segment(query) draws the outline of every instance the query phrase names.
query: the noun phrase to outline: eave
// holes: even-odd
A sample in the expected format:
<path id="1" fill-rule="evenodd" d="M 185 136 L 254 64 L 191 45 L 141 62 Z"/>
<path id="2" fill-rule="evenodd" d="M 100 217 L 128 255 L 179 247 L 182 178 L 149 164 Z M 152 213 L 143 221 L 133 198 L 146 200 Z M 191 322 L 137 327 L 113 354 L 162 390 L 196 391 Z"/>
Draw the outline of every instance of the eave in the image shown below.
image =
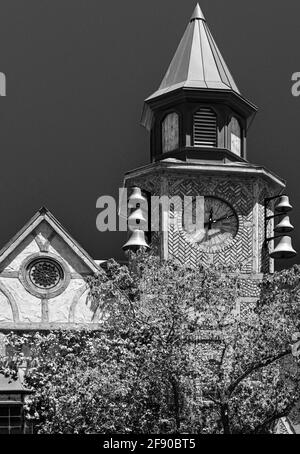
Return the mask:
<path id="1" fill-rule="evenodd" d="M 225 175 L 228 179 L 228 174 L 245 178 L 259 177 L 267 181 L 279 189 L 283 190 L 286 186 L 286 182 L 274 173 L 262 166 L 258 166 L 250 164 L 240 163 L 212 164 L 214 163 L 186 163 L 171 159 L 166 161 L 161 161 L 135 169 L 125 174 L 125 180 L 147 176 L 151 173 L 162 175 L 169 174 L 188 174 L 192 176 L 195 175 L 205 174 L 213 177 Z"/>

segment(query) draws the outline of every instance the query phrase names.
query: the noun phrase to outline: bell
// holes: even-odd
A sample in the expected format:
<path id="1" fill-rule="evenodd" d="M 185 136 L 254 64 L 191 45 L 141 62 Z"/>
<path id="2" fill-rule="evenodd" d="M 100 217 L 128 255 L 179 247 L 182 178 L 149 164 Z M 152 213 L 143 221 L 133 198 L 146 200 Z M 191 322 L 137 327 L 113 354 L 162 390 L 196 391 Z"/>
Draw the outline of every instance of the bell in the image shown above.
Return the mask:
<path id="1" fill-rule="evenodd" d="M 282 237 L 274 250 L 270 255 L 271 258 L 276 259 L 287 259 L 295 257 L 297 253 L 294 249 L 293 250 L 291 237 L 287 236 L 283 236 L 285 237 Z"/>
<path id="2" fill-rule="evenodd" d="M 144 206 L 147 204 L 147 200 L 142 194 L 142 192 L 140 188 L 136 187 L 134 187 L 128 201 L 128 207 L 131 208 L 136 208 L 139 203 L 141 205 L 139 206 Z"/>
<path id="3" fill-rule="evenodd" d="M 290 232 L 294 230 L 294 227 L 290 222 L 289 216 L 285 216 L 281 221 L 274 229 L 275 232 L 281 234 L 289 233 Z"/>
<path id="4" fill-rule="evenodd" d="M 136 251 L 140 248 L 144 248 L 148 249 L 150 248 L 145 239 L 145 233 L 141 230 L 134 230 L 132 234 L 127 242 L 123 247 L 124 251 L 128 250 L 132 250 Z"/>
<path id="5" fill-rule="evenodd" d="M 147 220 L 144 216 L 143 212 L 141 208 L 138 208 L 129 215 L 128 219 L 128 223 L 129 227 L 133 230 L 139 229 L 139 227 L 143 227 L 143 228 L 147 227 Z"/>
<path id="6" fill-rule="evenodd" d="M 275 207 L 275 210 L 280 213 L 285 213 L 289 212 L 294 208 L 290 205 L 289 201 L 289 197 L 287 196 L 281 196 L 278 203 Z"/>

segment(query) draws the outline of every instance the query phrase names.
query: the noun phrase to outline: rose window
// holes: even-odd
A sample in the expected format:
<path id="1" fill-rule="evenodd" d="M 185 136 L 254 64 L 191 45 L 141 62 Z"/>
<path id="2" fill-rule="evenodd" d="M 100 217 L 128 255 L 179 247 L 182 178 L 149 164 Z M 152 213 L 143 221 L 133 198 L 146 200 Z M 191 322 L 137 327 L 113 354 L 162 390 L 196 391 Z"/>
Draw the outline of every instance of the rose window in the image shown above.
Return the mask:
<path id="1" fill-rule="evenodd" d="M 37 287 L 41 289 L 51 289 L 55 287 L 60 283 L 63 278 L 63 272 L 62 268 L 56 261 L 49 259 L 42 258 L 33 261 L 29 266 L 28 271 L 28 275 L 32 283 Z"/>

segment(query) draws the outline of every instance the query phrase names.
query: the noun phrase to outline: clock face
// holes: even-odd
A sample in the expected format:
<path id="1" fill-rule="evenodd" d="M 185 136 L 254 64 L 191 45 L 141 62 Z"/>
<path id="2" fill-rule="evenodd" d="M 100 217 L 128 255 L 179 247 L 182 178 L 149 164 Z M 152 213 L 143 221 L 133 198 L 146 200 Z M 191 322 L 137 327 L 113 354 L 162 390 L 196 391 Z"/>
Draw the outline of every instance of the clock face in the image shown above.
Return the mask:
<path id="1" fill-rule="evenodd" d="M 185 207 L 187 215 L 185 219 L 184 228 L 186 240 L 190 243 L 196 245 L 201 249 L 211 252 L 216 252 L 225 245 L 229 244 L 234 238 L 238 231 L 238 218 L 235 212 L 231 206 L 223 200 L 210 196 L 208 197 L 199 197 L 190 204 Z"/>

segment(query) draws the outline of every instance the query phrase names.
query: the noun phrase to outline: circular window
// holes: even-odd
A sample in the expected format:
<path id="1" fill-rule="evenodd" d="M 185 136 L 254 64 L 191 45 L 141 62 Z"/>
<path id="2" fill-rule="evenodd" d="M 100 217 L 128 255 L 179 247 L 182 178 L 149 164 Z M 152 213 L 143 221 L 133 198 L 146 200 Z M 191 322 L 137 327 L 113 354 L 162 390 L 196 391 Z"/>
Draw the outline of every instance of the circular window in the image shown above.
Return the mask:
<path id="1" fill-rule="evenodd" d="M 28 275 L 31 282 L 39 288 L 44 289 L 52 289 L 60 283 L 63 278 L 64 274 L 62 268 L 58 263 L 51 259 L 40 258 L 33 261 L 29 264 L 28 269 Z"/>
<path id="2" fill-rule="evenodd" d="M 70 278 L 70 273 L 67 268 L 62 259 L 52 254 L 46 254 L 38 253 L 40 254 L 35 254 L 27 258 L 22 264 L 19 275 L 20 279 L 27 291 L 38 297 L 53 298 L 63 292 L 69 284 Z"/>

